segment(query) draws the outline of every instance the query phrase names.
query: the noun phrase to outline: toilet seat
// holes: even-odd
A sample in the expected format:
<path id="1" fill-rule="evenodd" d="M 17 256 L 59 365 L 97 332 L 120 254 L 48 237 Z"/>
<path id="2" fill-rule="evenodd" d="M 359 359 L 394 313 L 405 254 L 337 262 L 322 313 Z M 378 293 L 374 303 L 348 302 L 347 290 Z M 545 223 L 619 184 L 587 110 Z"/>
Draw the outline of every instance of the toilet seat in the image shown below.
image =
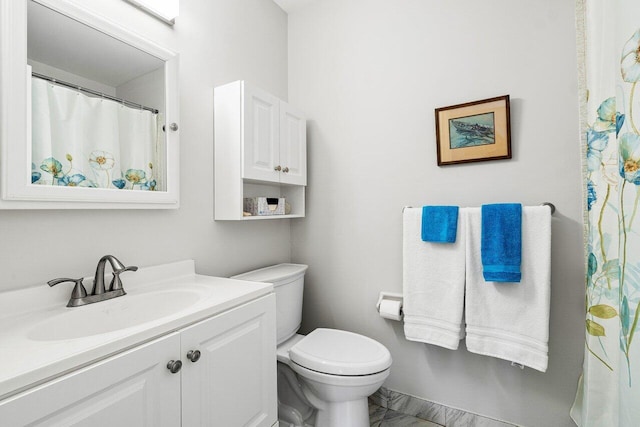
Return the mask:
<path id="1" fill-rule="evenodd" d="M 375 391 L 390 374 L 390 369 L 388 368 L 380 372 L 366 375 L 341 375 L 327 374 L 309 369 L 295 363 L 291 363 L 289 366 L 293 371 L 308 382 L 311 381 L 333 386 L 344 387 L 360 387 L 377 383 L 379 385 L 372 390 L 371 393 Z"/>
<path id="2" fill-rule="evenodd" d="M 358 334 L 346 331 L 322 328 L 318 328 L 299 341 L 289 349 L 289 357 L 292 362 L 306 370 L 313 371 L 324 374 L 342 376 L 355 376 L 372 375 L 387 370 L 391 364 L 391 356 L 386 347 L 374 340 Z"/>

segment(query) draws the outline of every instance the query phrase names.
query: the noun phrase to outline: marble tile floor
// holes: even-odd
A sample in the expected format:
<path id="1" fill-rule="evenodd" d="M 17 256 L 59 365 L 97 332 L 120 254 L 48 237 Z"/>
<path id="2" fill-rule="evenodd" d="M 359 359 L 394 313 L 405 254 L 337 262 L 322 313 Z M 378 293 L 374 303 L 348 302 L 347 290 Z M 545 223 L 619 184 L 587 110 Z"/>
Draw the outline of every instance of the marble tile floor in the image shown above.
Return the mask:
<path id="1" fill-rule="evenodd" d="M 386 408 L 378 406 L 370 402 L 369 406 L 370 424 L 371 427 L 442 427 L 441 425 L 405 414 Z"/>
<path id="2" fill-rule="evenodd" d="M 376 393 L 369 397 L 370 425 L 378 427 L 401 427 L 414 426 L 419 427 L 423 426 L 428 427 L 518 427 L 512 424 L 474 414 L 421 399 L 381 387 Z"/>

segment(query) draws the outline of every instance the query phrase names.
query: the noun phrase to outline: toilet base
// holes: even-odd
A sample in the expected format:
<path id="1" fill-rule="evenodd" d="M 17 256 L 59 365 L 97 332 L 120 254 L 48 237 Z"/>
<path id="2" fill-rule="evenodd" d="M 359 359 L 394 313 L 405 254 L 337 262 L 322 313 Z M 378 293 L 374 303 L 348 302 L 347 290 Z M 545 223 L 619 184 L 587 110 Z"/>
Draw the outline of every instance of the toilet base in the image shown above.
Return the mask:
<path id="1" fill-rule="evenodd" d="M 325 403 L 324 408 L 317 410 L 316 419 L 315 427 L 370 427 L 368 404 L 368 400 L 365 398 L 352 401 L 342 402 L 333 402 Z"/>
<path id="2" fill-rule="evenodd" d="M 317 329 L 309 335 L 299 339 L 291 345 L 290 340 L 279 345 L 277 350 L 278 362 L 278 387 L 279 417 L 287 427 L 311 426 L 318 427 L 369 427 L 368 397 L 378 389 L 389 375 L 391 360 L 387 350 L 380 344 L 368 338 L 343 331 Z M 372 363 L 366 368 L 355 364 L 360 370 L 343 374 L 342 369 L 349 370 L 355 366 L 337 366 L 338 373 L 326 373 L 306 367 L 292 360 L 291 352 L 315 367 L 318 361 L 323 362 L 326 358 L 318 359 L 317 352 L 318 348 L 327 348 L 344 341 L 344 337 L 336 334 L 349 334 L 350 339 L 359 339 L 367 344 L 375 343 L 373 350 L 384 350 L 378 352 L 378 366 Z M 384 370 L 367 373 L 376 367 Z M 310 339 L 306 352 L 303 344 Z M 356 349 L 351 348 L 351 352 L 358 354 Z"/>
<path id="3" fill-rule="evenodd" d="M 312 406 L 316 408 L 315 427 L 369 427 L 370 423 L 369 418 L 368 397 L 380 387 L 389 374 L 389 370 L 366 376 L 343 377 L 341 378 L 310 371 L 293 364 L 298 372 L 303 393 Z M 334 381 L 342 383 L 339 385 L 329 384 Z M 299 372 L 304 372 L 305 376 L 301 376 Z"/>
<path id="4" fill-rule="evenodd" d="M 278 407 L 278 417 L 281 427 L 313 427 L 316 410 L 310 403 L 304 395 L 302 388 L 294 371 L 286 364 L 279 362 L 277 363 Z"/>

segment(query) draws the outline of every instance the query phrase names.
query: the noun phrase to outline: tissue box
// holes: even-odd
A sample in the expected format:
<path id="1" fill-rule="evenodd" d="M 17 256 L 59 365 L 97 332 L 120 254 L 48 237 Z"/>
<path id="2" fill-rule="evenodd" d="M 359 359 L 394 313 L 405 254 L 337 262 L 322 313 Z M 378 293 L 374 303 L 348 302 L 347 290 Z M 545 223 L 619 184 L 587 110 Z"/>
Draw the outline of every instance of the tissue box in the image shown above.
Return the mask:
<path id="1" fill-rule="evenodd" d="M 285 198 L 257 197 L 250 198 L 244 198 L 243 203 L 243 211 L 256 216 L 285 215 Z"/>

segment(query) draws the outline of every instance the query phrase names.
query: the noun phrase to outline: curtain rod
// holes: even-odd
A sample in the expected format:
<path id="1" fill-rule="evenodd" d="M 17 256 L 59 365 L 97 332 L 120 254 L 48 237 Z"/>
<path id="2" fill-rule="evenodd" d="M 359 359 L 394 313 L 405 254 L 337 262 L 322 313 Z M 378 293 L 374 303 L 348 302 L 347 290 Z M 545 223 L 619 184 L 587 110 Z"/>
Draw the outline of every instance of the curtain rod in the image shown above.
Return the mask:
<path id="1" fill-rule="evenodd" d="M 48 81 L 55 84 L 73 89 L 106 99 L 112 100 L 127 106 L 133 107 L 152 112 L 154 114 L 158 114 L 159 110 L 119 98 L 108 95 L 100 92 L 67 82 L 34 72 L 32 72 L 32 76 L 41 79 Z"/>

